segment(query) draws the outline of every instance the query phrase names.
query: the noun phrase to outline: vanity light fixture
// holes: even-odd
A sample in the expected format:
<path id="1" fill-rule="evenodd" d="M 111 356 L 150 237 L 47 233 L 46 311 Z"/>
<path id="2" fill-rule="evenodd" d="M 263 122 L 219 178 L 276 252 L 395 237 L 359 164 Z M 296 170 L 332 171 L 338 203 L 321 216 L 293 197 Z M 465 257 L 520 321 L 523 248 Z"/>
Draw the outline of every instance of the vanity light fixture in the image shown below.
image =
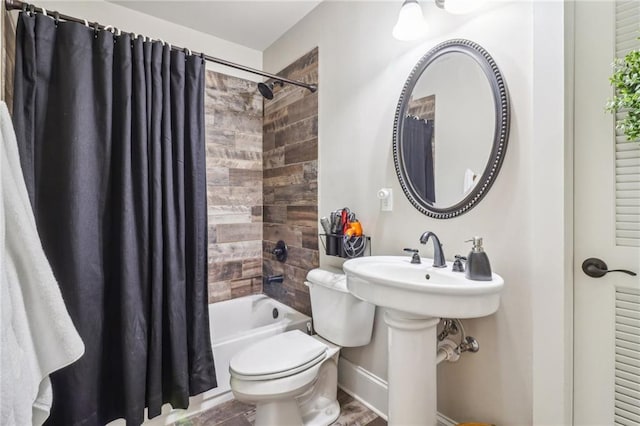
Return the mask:
<path id="1" fill-rule="evenodd" d="M 466 14 L 474 11 L 480 7 L 485 3 L 485 0 L 435 0 L 435 4 L 440 8 L 443 9 L 452 14 Z"/>
<path id="2" fill-rule="evenodd" d="M 428 27 L 424 18 L 422 10 L 417 0 L 405 0 L 401 7 L 397 22 L 393 29 L 392 34 L 394 38 L 403 41 L 407 41 L 416 40 L 426 35 Z"/>

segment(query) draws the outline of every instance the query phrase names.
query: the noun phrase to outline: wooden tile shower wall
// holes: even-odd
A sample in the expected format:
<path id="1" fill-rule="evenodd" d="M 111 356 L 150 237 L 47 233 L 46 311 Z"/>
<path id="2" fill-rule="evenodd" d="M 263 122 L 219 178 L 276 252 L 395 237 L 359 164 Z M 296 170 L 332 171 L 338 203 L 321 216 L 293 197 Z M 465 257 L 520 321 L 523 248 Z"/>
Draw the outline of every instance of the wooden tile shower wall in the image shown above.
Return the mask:
<path id="1" fill-rule="evenodd" d="M 262 146 L 263 112 L 262 98 L 256 88 L 256 83 L 207 70 L 206 78 L 205 111 L 207 158 L 207 182 L 209 237 L 209 301 L 214 302 L 262 292 L 262 268 L 263 162 Z"/>
<path id="2" fill-rule="evenodd" d="M 300 87 L 286 85 L 274 88 L 274 100 L 264 100 L 263 154 L 264 158 L 264 241 L 263 245 L 264 255 L 263 273 L 265 277 L 280 274 L 284 275 L 284 283 L 264 284 L 265 293 L 302 312 L 311 315 L 308 288 L 303 285 L 307 272 L 319 266 L 318 237 L 317 168 L 318 150 L 318 95 Z M 313 83 L 318 82 L 318 49 L 316 48 L 277 74 L 292 79 Z M 277 262 L 271 252 L 280 238 L 288 244 L 289 256 L 285 263 Z"/>
<path id="3" fill-rule="evenodd" d="M 10 113 L 12 112 L 13 100 L 13 86 L 15 62 L 16 32 L 17 16 L 17 12 L 9 12 L 5 11 L 3 19 L 2 62 L 2 68 L 4 75 L 2 87 L 3 89 L 2 98 L 6 103 Z"/>

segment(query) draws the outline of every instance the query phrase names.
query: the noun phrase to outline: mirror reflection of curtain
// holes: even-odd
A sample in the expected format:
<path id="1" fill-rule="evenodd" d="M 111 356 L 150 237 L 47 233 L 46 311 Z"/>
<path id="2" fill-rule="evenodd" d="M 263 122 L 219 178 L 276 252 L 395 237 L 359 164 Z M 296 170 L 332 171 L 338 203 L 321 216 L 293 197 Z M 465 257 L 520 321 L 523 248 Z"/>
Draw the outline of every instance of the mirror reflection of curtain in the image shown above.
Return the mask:
<path id="1" fill-rule="evenodd" d="M 412 116 L 407 116 L 404 124 L 403 133 L 403 160 L 405 168 L 416 193 L 427 202 L 431 204 L 435 203 L 434 167 L 433 160 L 433 150 L 432 143 L 434 127 L 434 120 L 425 120 Z"/>

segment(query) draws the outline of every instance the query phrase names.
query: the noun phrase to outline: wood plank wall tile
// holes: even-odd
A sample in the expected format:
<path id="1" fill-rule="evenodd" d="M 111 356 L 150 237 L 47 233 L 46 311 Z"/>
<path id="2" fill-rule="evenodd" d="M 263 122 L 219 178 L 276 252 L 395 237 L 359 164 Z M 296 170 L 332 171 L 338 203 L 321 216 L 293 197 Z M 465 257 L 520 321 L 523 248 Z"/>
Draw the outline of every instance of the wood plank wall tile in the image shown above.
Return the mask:
<path id="1" fill-rule="evenodd" d="M 319 266 L 318 232 L 317 160 L 318 156 L 318 95 L 305 89 L 290 85 L 274 88 L 274 100 L 264 102 L 263 137 L 263 200 L 264 204 L 263 245 L 263 276 L 284 274 L 283 284 L 263 284 L 264 293 L 310 316 L 311 312 L 308 288 L 304 284 L 307 272 Z M 314 84 L 318 81 L 318 47 L 276 74 Z M 277 262 L 271 253 L 278 239 L 284 239 L 289 249 L 289 256 L 285 264 Z"/>
<path id="2" fill-rule="evenodd" d="M 3 29 L 2 50 L 2 70 L 4 71 L 4 75 L 2 99 L 6 102 L 9 112 L 12 114 L 14 86 L 13 82 L 14 78 L 15 58 L 16 36 L 17 16 L 17 12 L 13 12 L 5 11 L 3 19 Z"/>
<path id="3" fill-rule="evenodd" d="M 208 216 L 209 224 L 209 301 L 214 302 L 262 292 L 263 191 L 262 186 L 263 151 L 262 144 L 263 110 L 262 98 L 253 82 L 214 72 L 206 71 L 205 106 Z"/>

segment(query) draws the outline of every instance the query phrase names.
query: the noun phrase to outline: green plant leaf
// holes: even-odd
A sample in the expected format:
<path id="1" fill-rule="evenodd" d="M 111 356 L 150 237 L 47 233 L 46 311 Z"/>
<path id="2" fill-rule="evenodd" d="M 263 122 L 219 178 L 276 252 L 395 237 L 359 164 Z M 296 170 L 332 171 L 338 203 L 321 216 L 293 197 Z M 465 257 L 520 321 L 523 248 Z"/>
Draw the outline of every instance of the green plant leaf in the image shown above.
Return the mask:
<path id="1" fill-rule="evenodd" d="M 612 64 L 613 73 L 609 80 L 611 85 L 615 90 L 615 96 L 606 102 L 605 110 L 615 115 L 618 112 L 626 113 L 623 118 L 616 121 L 616 128 L 623 132 L 627 140 L 640 143 L 640 51 L 634 50 L 628 53 L 624 58 L 616 58 Z"/>

